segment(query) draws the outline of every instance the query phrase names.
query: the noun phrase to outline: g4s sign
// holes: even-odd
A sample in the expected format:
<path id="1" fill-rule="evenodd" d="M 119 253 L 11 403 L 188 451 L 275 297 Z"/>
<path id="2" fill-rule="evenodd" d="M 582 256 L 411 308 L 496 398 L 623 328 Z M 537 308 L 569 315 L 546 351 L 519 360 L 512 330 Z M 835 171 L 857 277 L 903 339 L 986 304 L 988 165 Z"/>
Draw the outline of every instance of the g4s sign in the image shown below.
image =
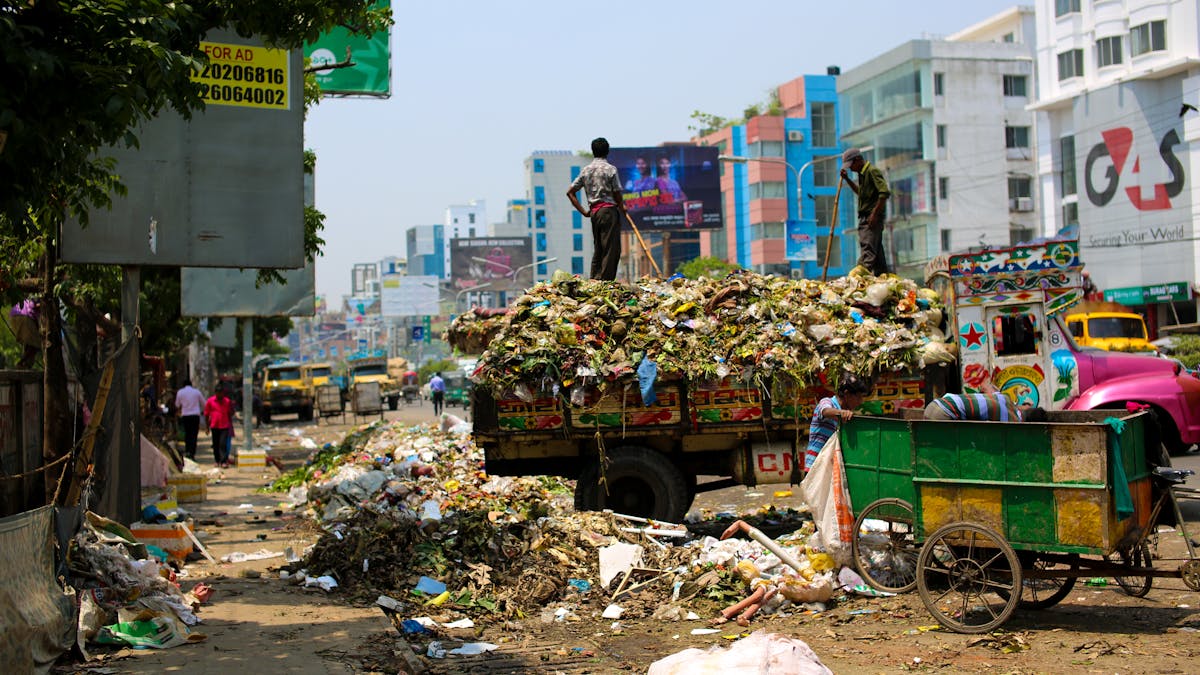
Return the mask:
<path id="1" fill-rule="evenodd" d="M 1123 168 L 1128 160 L 1133 143 L 1133 131 L 1127 127 L 1117 127 L 1101 132 L 1103 142 L 1092 147 L 1087 157 L 1085 167 L 1085 186 L 1089 202 L 1100 207 L 1106 206 L 1117 193 Z M 1172 149 L 1181 142 L 1177 131 L 1173 129 L 1165 133 L 1158 147 L 1159 155 L 1172 176 L 1168 182 L 1154 184 L 1152 197 L 1146 198 L 1140 185 L 1125 187 L 1125 194 L 1136 209 L 1144 211 L 1165 210 L 1171 208 L 1171 200 L 1184 190 L 1185 174 L 1183 165 Z M 1105 184 L 1099 189 L 1093 184 L 1095 164 L 1109 157 L 1109 163 L 1104 173 Z M 1132 173 L 1140 173 L 1142 157 L 1134 155 Z"/>

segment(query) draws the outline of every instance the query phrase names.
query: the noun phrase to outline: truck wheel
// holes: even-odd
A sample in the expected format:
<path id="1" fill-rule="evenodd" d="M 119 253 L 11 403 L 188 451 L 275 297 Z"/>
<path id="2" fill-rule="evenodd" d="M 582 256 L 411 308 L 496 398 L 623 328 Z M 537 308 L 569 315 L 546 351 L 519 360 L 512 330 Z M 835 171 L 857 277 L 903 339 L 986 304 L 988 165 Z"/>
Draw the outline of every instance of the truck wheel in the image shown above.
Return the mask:
<path id="1" fill-rule="evenodd" d="M 306 407 L 308 408 L 303 408 L 299 411 L 298 416 L 301 421 L 311 421 L 314 416 L 314 412 L 312 407 Z"/>
<path id="2" fill-rule="evenodd" d="M 592 459 L 583 470 L 578 480 L 575 495 L 575 509 L 581 511 L 610 509 L 618 513 L 671 522 L 680 522 L 690 506 L 686 481 L 681 471 L 661 452 L 638 446 L 622 446 L 607 452 L 608 466 L 601 472 L 599 458 Z M 607 489 L 600 482 L 602 476 L 606 481 Z"/>

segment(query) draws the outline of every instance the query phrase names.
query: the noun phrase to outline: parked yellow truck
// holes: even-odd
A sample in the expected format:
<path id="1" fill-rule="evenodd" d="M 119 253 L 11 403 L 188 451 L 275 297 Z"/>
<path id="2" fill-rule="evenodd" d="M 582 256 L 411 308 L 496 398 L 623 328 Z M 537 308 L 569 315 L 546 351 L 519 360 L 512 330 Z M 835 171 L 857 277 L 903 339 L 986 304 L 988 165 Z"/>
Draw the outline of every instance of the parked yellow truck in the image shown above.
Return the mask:
<path id="1" fill-rule="evenodd" d="M 1077 308 L 1065 317 L 1066 324 L 1077 345 L 1081 347 L 1092 347 L 1109 351 L 1136 352 L 1155 352 L 1155 348 L 1149 341 L 1145 322 L 1142 316 L 1114 303 L 1093 304 Z"/>
<path id="2" fill-rule="evenodd" d="M 400 396 L 399 382 L 390 376 L 388 358 L 371 356 L 351 359 L 347 361 L 349 381 L 352 397 L 354 388 L 361 383 L 375 382 L 379 384 L 381 398 L 391 410 L 397 409 Z"/>
<path id="3" fill-rule="evenodd" d="M 301 421 L 312 421 L 314 413 L 313 389 L 304 376 L 302 363 L 285 362 L 266 367 L 264 377 L 262 406 L 259 415 L 262 422 L 269 423 L 275 415 L 295 413 Z"/>

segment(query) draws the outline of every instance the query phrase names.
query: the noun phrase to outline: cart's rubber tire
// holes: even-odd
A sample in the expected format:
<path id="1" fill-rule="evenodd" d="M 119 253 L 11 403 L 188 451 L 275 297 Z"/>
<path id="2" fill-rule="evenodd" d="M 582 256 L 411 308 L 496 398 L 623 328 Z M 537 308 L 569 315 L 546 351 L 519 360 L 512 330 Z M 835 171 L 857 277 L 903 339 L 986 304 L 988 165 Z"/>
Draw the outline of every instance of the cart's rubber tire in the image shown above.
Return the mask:
<path id="1" fill-rule="evenodd" d="M 895 498 L 884 498 L 871 503 L 859 515 L 855 522 L 852 549 L 854 564 L 860 576 L 871 586 L 878 590 L 893 593 L 909 592 L 916 586 L 917 564 L 920 548 L 915 541 L 915 524 L 913 508 L 908 502 Z M 886 542 L 875 543 L 873 539 L 881 537 L 882 533 L 863 533 L 864 522 L 869 519 L 880 520 L 890 523 Z M 886 560 L 884 567 L 871 564 L 871 552 L 885 552 Z"/>
<path id="2" fill-rule="evenodd" d="M 1018 606 L 1021 594 L 1012 591 L 1021 586 L 1021 567 L 1015 551 L 1004 538 L 989 528 L 972 523 L 959 522 L 949 524 L 939 529 L 924 542 L 918 560 L 917 590 L 928 611 L 941 624 L 958 633 L 976 634 L 989 632 L 1007 621 Z M 979 613 L 979 604 L 972 604 L 972 597 L 982 604 L 984 611 Z M 1002 602 L 990 602 L 991 594 Z"/>
<path id="3" fill-rule="evenodd" d="M 640 446 L 623 446 L 607 451 L 608 466 L 601 471 L 599 458 L 592 458 L 580 474 L 575 493 L 575 507 L 577 511 L 595 511 L 610 509 L 619 513 L 675 523 L 681 522 L 690 504 L 685 476 L 663 453 Z M 608 489 L 600 482 L 603 477 L 606 481 Z"/>
<path id="4" fill-rule="evenodd" d="M 1023 577 L 1022 588 L 1022 596 L 1018 606 L 1021 610 L 1042 610 L 1055 606 L 1068 596 L 1073 589 L 1077 581 L 1077 577 L 1067 577 L 1051 579 L 1032 579 Z M 1029 564 L 1022 562 L 1023 568 L 1036 568 L 1041 565 L 1046 569 L 1047 560 L 1036 558 Z M 1075 571 L 1079 568 L 1078 556 L 1073 556 L 1068 568 Z M 1019 559 L 1023 556 L 1018 554 Z"/>
<path id="5" fill-rule="evenodd" d="M 1124 592 L 1133 597 L 1144 597 L 1152 589 L 1153 577 L 1149 576 L 1118 576 L 1114 575 L 1114 579 Z M 1144 540 L 1136 547 L 1120 551 L 1120 557 L 1123 564 L 1135 567 L 1151 567 L 1152 559 L 1149 543 Z"/>
<path id="6" fill-rule="evenodd" d="M 314 411 L 312 407 L 303 408 L 299 411 L 298 416 L 299 421 L 311 421 L 314 416 Z"/>

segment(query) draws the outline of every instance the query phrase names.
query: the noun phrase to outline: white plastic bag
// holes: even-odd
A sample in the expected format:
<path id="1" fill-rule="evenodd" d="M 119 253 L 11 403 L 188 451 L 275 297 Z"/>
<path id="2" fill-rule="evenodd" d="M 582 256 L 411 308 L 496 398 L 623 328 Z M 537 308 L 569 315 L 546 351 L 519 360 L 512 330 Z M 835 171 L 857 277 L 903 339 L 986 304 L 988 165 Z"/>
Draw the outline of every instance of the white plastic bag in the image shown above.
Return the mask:
<path id="1" fill-rule="evenodd" d="M 758 631 L 743 639 L 736 642 L 727 649 L 717 646 L 704 650 L 693 648 L 684 650 L 650 664 L 648 675 L 727 675 L 733 673 L 744 675 L 832 675 L 832 671 L 823 665 L 816 653 L 803 641 L 764 631 Z"/>
<path id="2" fill-rule="evenodd" d="M 849 561 L 850 547 L 854 533 L 853 529 L 854 519 L 843 467 L 839 436 L 835 433 L 822 449 L 806 477 L 801 482 L 801 494 L 812 512 L 822 546 L 840 565 Z"/>

